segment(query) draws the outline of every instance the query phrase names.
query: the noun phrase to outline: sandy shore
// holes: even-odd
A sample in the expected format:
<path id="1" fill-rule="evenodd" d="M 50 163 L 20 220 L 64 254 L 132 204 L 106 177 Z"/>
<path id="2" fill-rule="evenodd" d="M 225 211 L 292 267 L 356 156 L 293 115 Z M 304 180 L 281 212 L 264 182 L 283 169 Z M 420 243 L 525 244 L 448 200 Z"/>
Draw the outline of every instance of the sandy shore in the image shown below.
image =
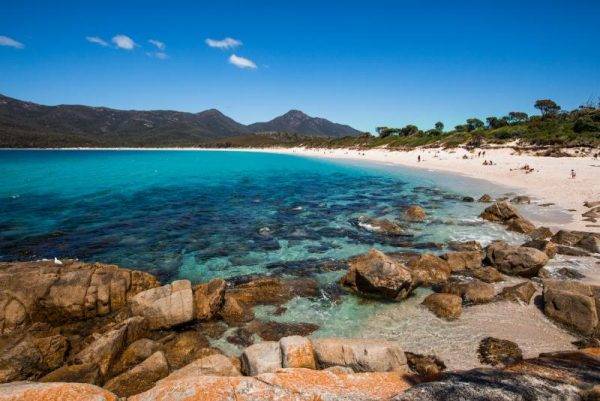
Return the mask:
<path id="1" fill-rule="evenodd" d="M 600 200 L 600 160 L 595 160 L 591 157 L 542 157 L 525 154 L 517 154 L 510 148 L 486 149 L 485 157 L 478 157 L 478 149 L 473 154 L 464 149 L 421 149 L 409 151 L 390 151 L 383 149 L 375 149 L 362 151 L 345 149 L 271 148 L 254 150 L 258 151 L 291 154 L 336 159 L 363 160 L 430 170 L 448 172 L 487 181 L 507 187 L 518 189 L 520 195 L 529 195 L 540 203 L 554 203 L 572 216 L 572 221 L 562 224 L 561 228 L 600 232 L 600 222 L 594 223 L 583 220 L 581 214 L 588 210 L 582 203 L 587 200 Z M 528 164 L 534 171 L 527 174 L 520 168 Z M 490 166 L 483 165 L 484 160 L 491 160 L 494 164 Z M 576 179 L 570 178 L 571 169 L 576 171 Z M 420 155 L 421 161 L 417 162 Z"/>

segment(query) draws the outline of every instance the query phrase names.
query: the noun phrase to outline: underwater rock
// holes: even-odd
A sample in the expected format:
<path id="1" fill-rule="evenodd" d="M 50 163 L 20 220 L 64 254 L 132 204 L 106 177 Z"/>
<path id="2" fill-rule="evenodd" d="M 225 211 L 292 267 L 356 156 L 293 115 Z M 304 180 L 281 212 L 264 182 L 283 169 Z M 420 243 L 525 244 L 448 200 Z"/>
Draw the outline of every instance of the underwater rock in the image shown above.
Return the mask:
<path id="1" fill-rule="evenodd" d="M 410 205 L 406 210 L 404 214 L 406 219 L 412 221 L 416 221 L 416 222 L 425 220 L 426 216 L 427 216 L 425 210 L 421 207 L 417 205 Z"/>
<path id="2" fill-rule="evenodd" d="M 491 337 L 487 337 L 482 339 L 478 347 L 478 355 L 479 361 L 483 364 L 488 364 L 493 366 L 500 365 L 511 365 L 520 361 L 523 359 L 522 352 L 518 345 L 511 341 Z"/>

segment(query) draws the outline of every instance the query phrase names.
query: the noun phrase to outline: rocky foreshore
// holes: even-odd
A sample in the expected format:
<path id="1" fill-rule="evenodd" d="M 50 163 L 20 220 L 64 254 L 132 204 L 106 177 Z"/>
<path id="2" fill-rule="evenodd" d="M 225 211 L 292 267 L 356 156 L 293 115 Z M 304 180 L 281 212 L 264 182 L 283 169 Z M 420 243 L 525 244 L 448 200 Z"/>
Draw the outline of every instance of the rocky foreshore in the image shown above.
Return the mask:
<path id="1" fill-rule="evenodd" d="M 563 230 L 555 233 L 543 227 L 536 227 L 521 215 L 511 203 L 499 201 L 486 208 L 481 217 L 531 237 L 521 246 L 495 240 L 485 247 L 475 241 L 447 244 L 445 253 L 384 253 L 376 249 L 343 263 L 347 270 L 340 282 L 340 291 L 347 290 L 361 297 L 389 302 L 402 302 L 420 287 L 433 291 L 423 300 L 423 311 L 450 321 L 460 319 L 464 308 L 494 302 L 535 303 L 548 318 L 579 338 L 580 350 L 564 350 L 525 359 L 518 345 L 502 339 L 486 338 L 478 345 L 480 363 L 493 366 L 463 371 L 447 371 L 444 362 L 436 356 L 405 352 L 400 342 L 378 339 L 322 338 L 309 336 L 319 327 L 311 323 L 282 323 L 257 319 L 253 308 L 259 305 L 274 305 L 276 314 L 294 297 L 318 297 L 320 288 L 312 278 L 284 279 L 266 276 L 227 281 L 220 279 L 195 285 L 184 279 L 162 285 L 152 274 L 111 265 L 70 260 L 0 263 L 0 384 L 0 400 L 128 400 L 132 401 L 169 400 L 332 400 L 600 400 L 600 286 L 587 284 L 568 272 L 560 275 L 547 271 L 546 264 L 557 255 L 594 255 L 600 253 L 600 234 Z M 392 236 L 403 234 L 396 222 L 361 218 L 357 223 Z M 225 353 L 210 341 L 230 332 L 227 341 L 240 347 L 240 356 Z M 417 206 L 406 209 L 406 220 L 423 222 L 427 213 Z M 509 278 L 512 283 L 497 287 Z"/>

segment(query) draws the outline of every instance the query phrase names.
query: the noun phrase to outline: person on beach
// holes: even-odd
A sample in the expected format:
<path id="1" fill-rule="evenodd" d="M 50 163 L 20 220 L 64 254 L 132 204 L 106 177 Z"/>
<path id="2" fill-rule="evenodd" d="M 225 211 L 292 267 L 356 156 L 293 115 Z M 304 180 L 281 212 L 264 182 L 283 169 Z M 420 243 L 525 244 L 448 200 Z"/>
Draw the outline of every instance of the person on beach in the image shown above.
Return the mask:
<path id="1" fill-rule="evenodd" d="M 421 162 L 421 157 L 422 156 L 418 155 L 418 162 Z"/>
<path id="2" fill-rule="evenodd" d="M 575 169 L 571 169 L 571 178 L 574 179 L 576 178 L 576 174 L 574 170 Z"/>

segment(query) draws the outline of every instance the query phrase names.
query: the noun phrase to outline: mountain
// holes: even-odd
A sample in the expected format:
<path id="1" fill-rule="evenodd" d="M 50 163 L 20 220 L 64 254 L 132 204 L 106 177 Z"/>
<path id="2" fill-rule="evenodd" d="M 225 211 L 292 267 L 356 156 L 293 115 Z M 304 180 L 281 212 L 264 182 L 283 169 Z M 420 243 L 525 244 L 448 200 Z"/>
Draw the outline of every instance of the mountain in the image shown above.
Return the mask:
<path id="1" fill-rule="evenodd" d="M 267 122 L 260 122 L 248 125 L 248 128 L 253 132 L 259 133 L 264 132 L 285 132 L 313 136 L 328 136 L 332 137 L 355 136 L 362 133 L 347 125 L 338 124 L 322 118 L 311 117 L 298 110 L 291 110 L 285 114 Z"/>
<path id="2" fill-rule="evenodd" d="M 0 95 L 0 147 L 129 147 L 200 146 L 204 143 L 215 143 L 230 137 L 238 137 L 255 133 L 254 125 L 246 126 L 235 121 L 215 109 L 192 113 L 163 110 L 142 111 L 130 110 L 119 110 L 103 107 L 94 107 L 75 105 L 46 106 L 23 101 Z M 286 132 L 292 132 L 302 135 L 339 136 L 342 131 L 346 135 L 359 132 L 349 127 L 335 124 L 323 119 L 311 118 L 300 112 L 293 112 L 297 117 L 290 116 L 290 112 L 264 125 L 283 118 L 282 126 Z M 347 127 L 345 132 L 337 127 Z"/>

